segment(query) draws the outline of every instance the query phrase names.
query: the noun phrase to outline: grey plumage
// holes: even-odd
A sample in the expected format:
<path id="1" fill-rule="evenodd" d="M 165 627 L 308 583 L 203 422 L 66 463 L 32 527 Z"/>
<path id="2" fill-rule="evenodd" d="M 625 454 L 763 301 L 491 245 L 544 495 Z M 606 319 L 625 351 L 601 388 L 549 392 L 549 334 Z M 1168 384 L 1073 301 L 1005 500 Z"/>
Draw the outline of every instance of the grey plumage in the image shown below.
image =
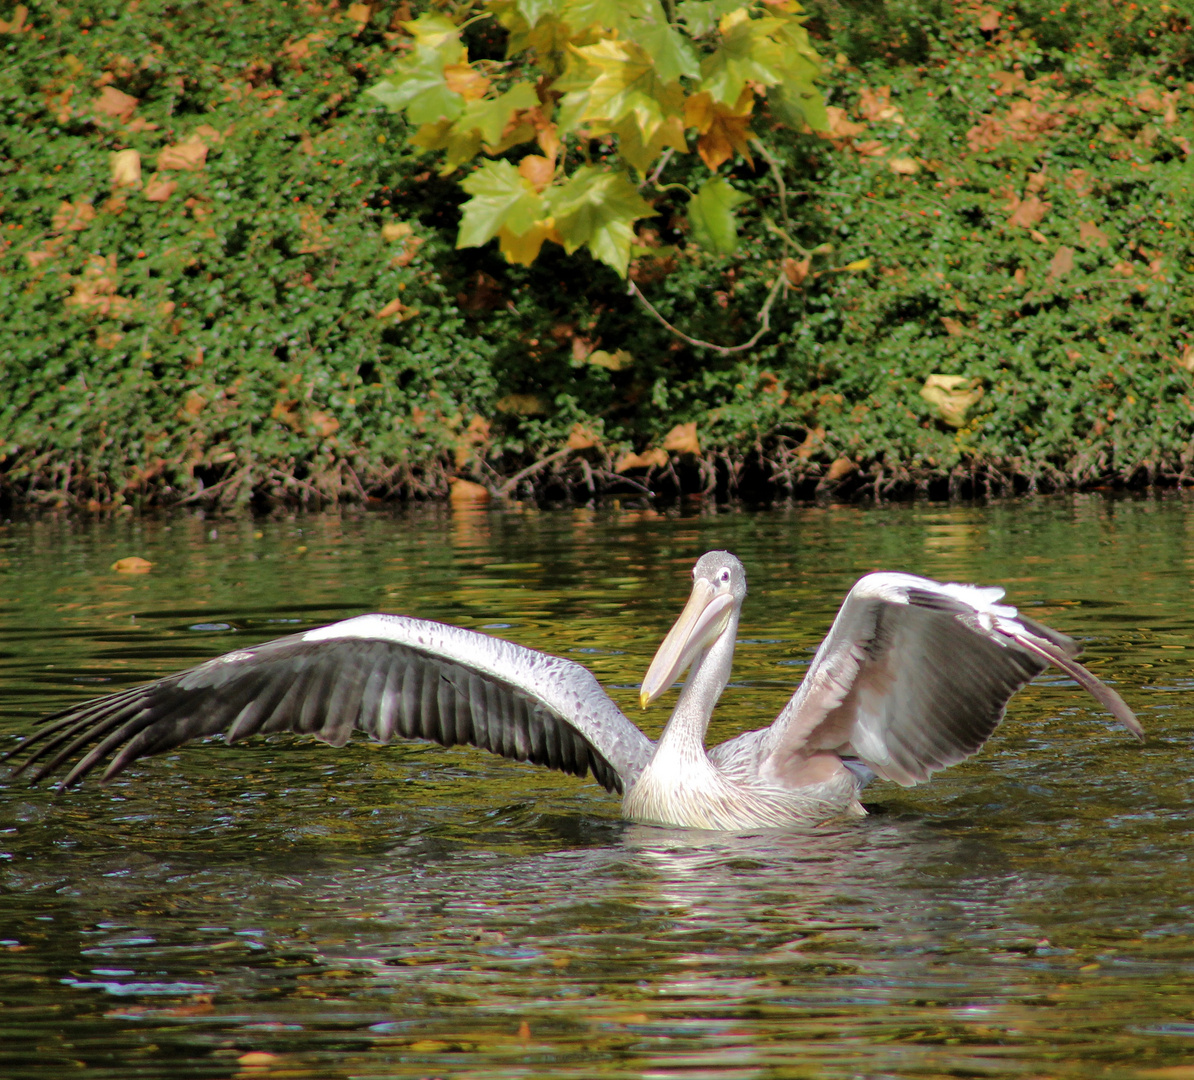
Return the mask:
<path id="1" fill-rule="evenodd" d="M 216 733 L 233 743 L 251 735 L 292 730 L 340 747 L 357 730 L 385 744 L 398 737 L 476 746 L 502 756 L 596 779 L 608 790 L 624 793 L 623 812 L 634 820 L 721 829 L 772 827 L 862 811 L 856 796 L 870 774 L 909 786 L 978 751 L 998 725 L 1013 694 L 1051 663 L 1073 677 L 1137 735 L 1142 731 L 1122 698 L 1074 660 L 1079 650 L 1072 640 L 1001 605 L 1002 590 L 938 583 L 904 574 L 870 574 L 853 587 L 802 683 L 772 726 L 743 734 L 706 753 L 703 740 L 713 707 L 728 680 L 746 576 L 737 558 L 713 551 L 697 562 L 691 601 L 661 647 L 642 685 L 644 707 L 691 665 L 691 674 L 658 745 L 647 739 L 582 666 L 499 639 L 429 621 L 382 615 L 363 616 L 225 655 L 186 671 L 65 710 L 9 752 L 36 783 L 73 761 L 61 784 L 69 788 L 103 763 L 106 781 L 137 759 Z"/>

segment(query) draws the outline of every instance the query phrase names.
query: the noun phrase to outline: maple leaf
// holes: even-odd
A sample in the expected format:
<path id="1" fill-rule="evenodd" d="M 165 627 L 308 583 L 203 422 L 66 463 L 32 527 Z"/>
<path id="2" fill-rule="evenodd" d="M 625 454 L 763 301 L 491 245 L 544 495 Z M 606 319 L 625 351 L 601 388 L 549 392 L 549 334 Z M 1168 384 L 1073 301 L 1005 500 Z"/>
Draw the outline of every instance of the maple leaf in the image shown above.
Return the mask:
<path id="1" fill-rule="evenodd" d="M 446 151 L 445 162 L 439 171 L 441 175 L 447 175 L 454 171 L 460 164 L 476 156 L 481 150 L 481 135 L 475 131 L 459 135 L 453 134 L 454 121 L 450 119 L 443 119 L 436 122 L 422 125 L 408 140 L 410 144 L 430 152 L 440 150 Z"/>
<path id="2" fill-rule="evenodd" d="M 467 101 L 482 99 L 489 89 L 491 81 L 469 64 L 444 65 L 443 71 L 445 83 L 449 90 L 460 95 Z"/>
<path id="3" fill-rule="evenodd" d="M 634 36 L 653 60 L 658 76 L 666 83 L 677 82 L 681 77 L 698 78 L 700 73 L 699 60 L 694 49 L 675 28 L 669 24 L 660 9 L 656 18 L 636 21 L 634 28 Z"/>
<path id="4" fill-rule="evenodd" d="M 697 145 L 700 156 L 710 170 L 715 171 L 737 151 L 753 167 L 748 140 L 753 134 L 748 123 L 754 100 L 753 92 L 747 89 L 732 110 L 715 100 L 705 91 L 687 99 L 685 103 L 685 124 L 696 128 L 700 135 Z"/>
<path id="5" fill-rule="evenodd" d="M 1030 228 L 1040 222 L 1047 213 L 1051 206 L 1049 202 L 1044 201 L 1034 194 L 1025 200 L 1021 201 L 1013 196 L 1013 204 L 1008 208 L 1012 211 L 1009 218 L 1008 225 Z"/>
<path id="6" fill-rule="evenodd" d="M 719 20 L 721 40 L 716 50 L 701 61 L 701 89 L 710 93 L 714 99 L 727 104 L 737 102 L 749 83 L 754 82 L 769 88 L 783 82 L 787 65 L 782 46 L 770 35 L 783 26 L 778 19 L 767 17 L 751 19 L 745 8 L 740 8 Z"/>
<path id="7" fill-rule="evenodd" d="M 1096 247 L 1105 248 L 1109 243 L 1109 237 L 1093 222 L 1079 222 L 1079 243 L 1086 248 Z"/>
<path id="8" fill-rule="evenodd" d="M 683 93 L 678 84 L 665 82 L 660 76 L 651 57 L 637 43 L 606 39 L 590 46 L 573 47 L 573 51 L 597 74 L 585 91 L 575 92 L 565 95 L 564 106 L 573 105 L 569 114 L 572 124 L 596 120 L 615 125 L 628 116 L 634 117 L 644 143 L 650 142 L 660 125 L 682 109 Z"/>
<path id="9" fill-rule="evenodd" d="M 498 232 L 499 249 L 508 262 L 526 266 L 530 266 L 538 255 L 543 243 L 549 239 L 558 243 L 562 242 L 551 220 L 536 222 L 531 228 L 520 234 L 516 234 L 504 227 Z"/>
<path id="10" fill-rule="evenodd" d="M 570 254 L 582 246 L 586 246 L 594 257 L 612 267 L 620 276 L 626 277 L 634 221 L 657 214 L 642 198 L 626 173 L 601 170 L 593 166 L 583 166 L 561 187 L 547 190 L 551 214 L 566 251 Z"/>
<path id="11" fill-rule="evenodd" d="M 575 28 L 589 27 L 595 24 L 613 30 L 624 32 L 630 30 L 632 18 L 650 18 L 652 13 L 650 0 L 564 0 L 560 14 L 561 20 Z"/>
<path id="12" fill-rule="evenodd" d="M 619 136 L 619 155 L 644 175 L 667 146 L 682 152 L 688 152 L 688 146 L 684 133 L 684 124 L 679 116 L 671 116 L 659 127 L 650 141 L 644 142 L 638 127 L 633 118 L 627 118 L 617 125 L 593 125 L 593 134 L 611 133 Z"/>
<path id="13" fill-rule="evenodd" d="M 501 142 L 503 133 L 516 112 L 538 106 L 539 100 L 532 84 L 524 82 L 517 84 L 496 98 L 469 101 L 452 127 L 452 134 L 457 136 L 477 132 L 488 146 L 495 147 Z"/>
<path id="14" fill-rule="evenodd" d="M 109 85 L 104 87 L 99 97 L 93 103 L 94 112 L 125 122 L 129 119 L 139 102 L 138 98 L 124 93 Z"/>
<path id="15" fill-rule="evenodd" d="M 445 67 L 440 53 L 431 49 L 417 49 L 410 59 L 401 63 L 394 74 L 365 91 L 392 111 L 406 109 L 408 118 L 412 123 L 422 125 L 444 119 L 455 119 L 464 108 L 464 96 L 450 88 L 444 75 Z"/>
<path id="16" fill-rule="evenodd" d="M 735 207 L 749 201 L 749 197 L 734 188 L 725 179 L 715 178 L 707 182 L 688 202 L 687 214 L 694 238 L 701 246 L 721 254 L 730 254 L 737 248 L 738 236 L 733 214 Z"/>
<path id="17" fill-rule="evenodd" d="M 462 216 L 457 239 L 457 248 L 483 245 L 504 229 L 515 236 L 523 235 L 548 216 L 545 200 L 527 179 L 519 174 L 512 164 L 505 160 L 487 161 L 461 182 L 462 188 L 473 197 L 462 205 Z"/>

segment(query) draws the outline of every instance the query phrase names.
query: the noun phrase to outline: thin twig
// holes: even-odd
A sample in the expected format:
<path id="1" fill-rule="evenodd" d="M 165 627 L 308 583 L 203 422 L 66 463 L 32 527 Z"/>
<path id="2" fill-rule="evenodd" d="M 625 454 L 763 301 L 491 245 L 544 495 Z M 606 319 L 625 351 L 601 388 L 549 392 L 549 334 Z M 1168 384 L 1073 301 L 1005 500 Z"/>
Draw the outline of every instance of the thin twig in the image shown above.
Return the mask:
<path id="1" fill-rule="evenodd" d="M 749 340 L 736 346 L 723 346 L 691 337 L 668 322 L 638 288 L 634 281 L 629 282 L 628 295 L 636 296 L 639 301 L 667 330 L 693 346 L 711 350 L 721 355 L 728 355 L 744 351 L 754 346 L 770 328 L 770 311 L 786 277 L 781 273 L 777 277 L 758 316 L 761 326 Z"/>
<path id="2" fill-rule="evenodd" d="M 656 185 L 662 173 L 674 154 L 674 148 L 669 146 L 664 151 L 657 166 L 654 170 L 651 175 L 638 185 L 640 190 L 647 185 Z"/>
<path id="3" fill-rule="evenodd" d="M 573 447 L 564 447 L 564 448 L 535 462 L 508 479 L 497 491 L 498 496 L 505 496 L 517 487 L 518 483 L 558 460 L 573 452 Z"/>
<path id="4" fill-rule="evenodd" d="M 755 148 L 760 155 L 768 164 L 776 184 L 780 207 L 781 216 L 783 220 L 785 228 L 790 231 L 791 225 L 787 209 L 787 193 L 779 164 L 759 139 L 755 138 L 752 142 Z"/>

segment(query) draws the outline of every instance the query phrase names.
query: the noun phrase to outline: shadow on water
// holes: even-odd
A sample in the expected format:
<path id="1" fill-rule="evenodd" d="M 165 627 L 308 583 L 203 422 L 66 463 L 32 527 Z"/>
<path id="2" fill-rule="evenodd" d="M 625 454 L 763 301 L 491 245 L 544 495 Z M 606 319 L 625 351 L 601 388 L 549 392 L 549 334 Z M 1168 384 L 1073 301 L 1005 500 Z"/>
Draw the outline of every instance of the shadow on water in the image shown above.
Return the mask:
<path id="1" fill-rule="evenodd" d="M 8 744 L 42 715 L 98 691 L 155 677 L 215 653 L 367 610 L 403 611 L 483 629 L 586 662 L 627 711 L 656 732 L 667 710 L 632 711 L 639 678 L 685 595 L 692 558 L 709 547 L 737 550 L 751 578 L 734 676 L 710 737 L 720 739 L 773 716 L 799 679 L 846 589 L 865 570 L 883 567 L 1004 585 L 1025 611 L 1083 639 L 1091 665 L 1136 707 L 1151 737 L 1143 748 L 1126 741 L 1068 681 L 1047 675 L 1017 696 L 1009 719 L 982 754 L 918 789 L 869 788 L 869 818 L 797 832 L 726 835 L 639 827 L 620 821 L 617 801 L 591 784 L 459 749 L 353 743 L 341 750 L 284 738 L 199 746 L 139 764 L 110 785 L 60 795 L 0 781 L 0 1076 L 133 1077 L 717 1076 L 722 1077 L 1124 1076 L 1180 1079 L 1194 1062 L 1194 895 L 1188 848 L 1194 799 L 1190 589 L 1194 568 L 1194 516 L 1183 499 L 1112 502 L 1078 498 L 993 507 L 812 508 L 759 514 L 656 515 L 642 511 L 367 515 L 220 523 L 197 517 L 90 523 L 53 519 L 0 525 L 0 743 Z M 128 553 L 152 559 L 154 572 L 131 579 L 106 569 Z"/>

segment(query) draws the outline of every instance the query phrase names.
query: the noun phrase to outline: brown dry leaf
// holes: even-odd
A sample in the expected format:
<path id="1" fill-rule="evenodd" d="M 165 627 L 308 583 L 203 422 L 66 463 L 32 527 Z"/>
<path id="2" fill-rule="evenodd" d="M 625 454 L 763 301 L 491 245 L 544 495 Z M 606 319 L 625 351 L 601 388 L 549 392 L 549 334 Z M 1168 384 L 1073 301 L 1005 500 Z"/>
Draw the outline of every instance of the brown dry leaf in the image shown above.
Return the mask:
<path id="1" fill-rule="evenodd" d="M 26 5 L 21 4 L 16 6 L 12 19 L 8 21 L 0 20 L 0 33 L 14 34 L 22 32 L 30 28 L 26 21 L 28 10 Z"/>
<path id="2" fill-rule="evenodd" d="M 1184 347 L 1178 362 L 1187 372 L 1194 373 L 1194 344 L 1187 343 Z"/>
<path id="3" fill-rule="evenodd" d="M 1026 269 L 1022 267 L 1016 269 L 1013 275 L 1013 279 L 1016 285 L 1022 286 L 1026 283 L 1027 275 Z"/>
<path id="4" fill-rule="evenodd" d="M 955 428 L 963 426 L 968 410 L 983 397 L 983 389 L 977 380 L 957 375 L 930 374 L 920 392 L 920 396 L 929 403 L 938 419 Z"/>
<path id="5" fill-rule="evenodd" d="M 822 137 L 842 140 L 849 139 L 867 132 L 867 124 L 850 121 L 845 109 L 835 106 L 827 106 L 826 111 L 828 122 L 828 132 L 820 133 Z"/>
<path id="6" fill-rule="evenodd" d="M 474 276 L 472 292 L 459 292 L 455 298 L 465 310 L 473 313 L 491 310 L 502 304 L 503 296 L 500 283 L 492 276 L 479 270 Z"/>
<path id="7" fill-rule="evenodd" d="M 524 178 L 530 182 L 537 192 L 542 192 L 550 183 L 555 171 L 555 163 L 552 159 L 538 155 L 528 155 L 522 159 L 518 166 L 518 173 Z"/>
<path id="8" fill-rule="evenodd" d="M 595 343 L 584 337 L 579 335 L 573 335 L 571 342 L 571 350 L 572 360 L 574 364 L 579 364 L 585 361 L 595 349 Z"/>
<path id="9" fill-rule="evenodd" d="M 825 474 L 824 479 L 829 482 L 836 482 L 856 471 L 857 466 L 850 458 L 842 456 L 836 459 L 831 463 Z"/>
<path id="10" fill-rule="evenodd" d="M 400 298 L 394 298 L 375 314 L 375 318 L 382 319 L 396 317 L 398 322 L 402 322 L 413 317 L 418 314 L 418 310 L 404 304 Z"/>
<path id="11" fill-rule="evenodd" d="M 301 419 L 299 413 L 301 402 L 295 399 L 290 399 L 283 397 L 279 397 L 271 411 L 271 418 L 279 421 L 297 432 L 302 433 Z"/>
<path id="12" fill-rule="evenodd" d="M 1132 263 L 1128 261 L 1119 261 L 1111 269 L 1111 273 L 1116 276 L 1129 277 L 1133 276 L 1134 272 L 1134 268 Z"/>
<path id="13" fill-rule="evenodd" d="M 348 19 L 358 24 L 356 29 L 353 35 L 360 33 L 369 22 L 372 15 L 372 6 L 368 3 L 357 2 L 349 5 L 345 13 Z"/>
<path id="14" fill-rule="evenodd" d="M 699 456 L 701 452 L 696 421 L 674 426 L 665 436 L 662 445 L 665 451 L 683 454 L 690 454 Z"/>
<path id="15" fill-rule="evenodd" d="M 825 429 L 819 427 L 807 430 L 804 438 L 796 450 L 797 456 L 803 460 L 807 461 L 816 449 L 824 443 Z"/>
<path id="16" fill-rule="evenodd" d="M 599 440 L 591 430 L 578 423 L 573 425 L 568 437 L 567 445 L 570 449 L 577 450 L 589 449 L 597 445 Z"/>
<path id="17" fill-rule="evenodd" d="M 146 183 L 144 190 L 144 196 L 146 200 L 154 202 L 165 202 L 176 192 L 178 185 L 176 180 L 164 178 L 160 173 L 155 172 Z"/>
<path id="18" fill-rule="evenodd" d="M 991 73 L 989 78 L 998 83 L 999 87 L 998 93 L 1002 95 L 1012 93 L 1025 87 L 1026 81 L 1022 71 L 1002 71 Z"/>
<path id="19" fill-rule="evenodd" d="M 101 331 L 96 333 L 95 342 L 97 347 L 103 349 L 110 349 L 115 348 L 124 337 L 124 334 L 116 331 Z"/>
<path id="20" fill-rule="evenodd" d="M 1060 246 L 1057 250 L 1049 265 L 1048 279 L 1055 280 L 1061 278 L 1073 270 L 1074 264 L 1074 250 L 1067 246 Z"/>
<path id="21" fill-rule="evenodd" d="M 722 103 L 714 101 L 708 92 L 702 92 L 688 98 L 685 102 L 684 126 L 698 129 L 698 152 L 709 169 L 714 171 L 737 152 L 753 167 L 748 141 L 752 134 L 749 123 L 754 101 L 754 92 L 747 88 L 732 109 Z"/>
<path id="22" fill-rule="evenodd" d="M 209 147 L 198 134 L 192 134 L 188 139 L 181 143 L 168 146 L 158 153 L 157 166 L 158 170 L 167 169 L 193 171 L 200 170 L 204 168 Z"/>
<path id="23" fill-rule="evenodd" d="M 97 313 L 107 317 L 118 318 L 128 313 L 134 305 L 132 301 L 117 295 L 118 279 L 115 254 L 108 256 L 92 256 L 80 277 L 75 280 L 74 293 L 64 301 L 66 305 Z"/>
<path id="24" fill-rule="evenodd" d="M 854 143 L 854 148 L 856 152 L 863 156 L 876 157 L 885 155 L 888 149 L 887 145 L 877 140 L 869 140 L 867 141 Z"/>
<path id="25" fill-rule="evenodd" d="M 548 411 L 547 404 L 538 395 L 530 394 L 508 394 L 495 402 L 495 408 L 500 412 L 511 415 L 528 416 L 546 415 Z"/>
<path id="26" fill-rule="evenodd" d="M 1163 123 L 1167 126 L 1171 126 L 1177 123 L 1178 118 L 1177 107 L 1177 101 L 1181 94 L 1180 90 L 1175 89 L 1162 95 L 1162 100 L 1164 104 Z"/>
<path id="27" fill-rule="evenodd" d="M 141 164 L 139 152 L 134 149 L 126 149 L 109 154 L 111 179 L 112 187 L 116 189 L 127 187 L 141 187 Z"/>
<path id="28" fill-rule="evenodd" d="M 119 559 L 111 565 L 110 569 L 119 573 L 130 574 L 141 574 L 148 573 L 152 569 L 153 563 L 136 555 Z"/>
<path id="29" fill-rule="evenodd" d="M 918 172 L 920 167 L 916 160 L 905 156 L 889 159 L 888 164 L 891 171 L 899 175 L 913 175 Z"/>
<path id="30" fill-rule="evenodd" d="M 1045 234 L 1033 228 L 1029 233 L 1030 238 L 1037 243 L 1044 244 L 1048 242 L 1048 239 Z"/>
<path id="31" fill-rule="evenodd" d="M 328 438 L 341 428 L 338 419 L 324 411 L 316 410 L 309 414 L 309 425 L 312 430 L 323 438 Z"/>
<path id="32" fill-rule="evenodd" d="M 611 354 L 604 350 L 594 350 L 588 353 L 586 358 L 588 363 L 612 371 L 620 371 L 630 367 L 635 363 L 635 357 L 628 350 L 620 349 Z"/>
<path id="33" fill-rule="evenodd" d="M 389 242 L 393 242 L 409 236 L 413 234 L 413 227 L 409 224 L 405 222 L 393 222 L 383 225 L 381 231 L 383 239 Z"/>
<path id="34" fill-rule="evenodd" d="M 118 120 L 122 122 L 127 121 L 131 116 L 139 102 L 138 98 L 122 92 L 110 85 L 103 87 L 100 95 L 93 103 L 92 107 L 95 112 Z"/>
<path id="35" fill-rule="evenodd" d="M 799 287 L 808 276 L 811 269 L 811 257 L 798 261 L 789 257 L 783 260 L 781 264 L 782 269 L 790 284 L 795 287 Z"/>
<path id="36" fill-rule="evenodd" d="M 194 418 L 200 414 L 207 403 L 207 399 L 195 391 L 191 391 L 185 400 L 182 407 L 182 412 L 188 416 Z"/>
<path id="37" fill-rule="evenodd" d="M 60 255 L 63 248 L 70 242 L 64 235 L 47 239 L 39 250 L 25 252 L 25 256 L 31 267 L 36 268 L 45 262 Z"/>
<path id="38" fill-rule="evenodd" d="M 979 29 L 985 32 L 993 32 L 998 29 L 1001 16 L 1001 12 L 991 7 L 989 7 L 979 12 Z"/>
<path id="39" fill-rule="evenodd" d="M 967 142 L 972 152 L 982 152 L 992 150 L 1002 142 L 1006 136 L 1006 129 L 1002 121 L 991 115 L 985 117 L 977 124 L 967 131 Z"/>
<path id="40" fill-rule="evenodd" d="M 449 90 L 459 94 L 466 100 L 480 100 L 484 97 L 490 86 L 490 80 L 470 65 L 466 63 L 448 65 L 443 68 L 445 82 Z"/>
<path id="41" fill-rule="evenodd" d="M 450 489 L 450 501 L 453 506 L 464 506 L 484 504 L 490 500 L 491 494 L 487 488 L 479 484 L 460 478 L 451 480 Z"/>
<path id="42" fill-rule="evenodd" d="M 1088 169 L 1080 168 L 1071 168 L 1070 173 L 1065 179 L 1065 185 L 1080 199 L 1087 197 L 1094 188 Z"/>
<path id="43" fill-rule="evenodd" d="M 618 458 L 615 464 L 615 472 L 621 473 L 640 468 L 662 468 L 668 464 L 668 454 L 660 448 L 653 448 L 644 451 L 641 455 L 631 452 L 625 453 Z"/>
<path id="44" fill-rule="evenodd" d="M 52 220 L 51 225 L 52 229 L 57 232 L 70 231 L 83 231 L 96 216 L 94 208 L 91 204 L 80 199 L 74 203 L 65 201 L 61 203 Z"/>
<path id="45" fill-rule="evenodd" d="M 306 206 L 300 214 L 299 227 L 305 239 L 296 249 L 298 253 L 311 254 L 322 252 L 327 250 L 333 246 L 333 240 L 326 234 L 326 224 L 313 206 Z M 201 215 L 195 212 L 196 219 Z"/>
<path id="46" fill-rule="evenodd" d="M 1027 228 L 1031 228 L 1040 222 L 1051 207 L 1051 203 L 1041 200 L 1037 195 L 1032 195 L 1027 199 L 1021 201 L 1014 196 L 1008 223 L 1012 226 Z"/>
<path id="47" fill-rule="evenodd" d="M 1143 110 L 1151 112 L 1159 112 L 1164 110 L 1164 104 L 1162 98 L 1155 88 L 1146 85 L 1139 90 L 1133 99 L 1133 103 Z"/>
<path id="48" fill-rule="evenodd" d="M 902 124 L 904 120 L 898 108 L 890 104 L 891 86 L 885 86 L 873 91 L 867 87 L 861 87 L 858 110 L 861 115 L 871 122 L 891 122 Z"/>
<path id="49" fill-rule="evenodd" d="M 950 317 L 942 317 L 941 321 L 948 335 L 953 337 L 966 336 L 968 332 L 965 326 L 959 321 Z"/>
<path id="50" fill-rule="evenodd" d="M 1026 186 L 1026 191 L 1030 194 L 1036 194 L 1040 192 L 1047 186 L 1048 178 L 1045 169 L 1041 169 L 1040 171 L 1029 175 Z"/>
<path id="51" fill-rule="evenodd" d="M 1092 222 L 1079 222 L 1079 241 L 1081 245 L 1088 249 L 1092 247 L 1106 248 L 1110 242 L 1108 236 Z"/>

